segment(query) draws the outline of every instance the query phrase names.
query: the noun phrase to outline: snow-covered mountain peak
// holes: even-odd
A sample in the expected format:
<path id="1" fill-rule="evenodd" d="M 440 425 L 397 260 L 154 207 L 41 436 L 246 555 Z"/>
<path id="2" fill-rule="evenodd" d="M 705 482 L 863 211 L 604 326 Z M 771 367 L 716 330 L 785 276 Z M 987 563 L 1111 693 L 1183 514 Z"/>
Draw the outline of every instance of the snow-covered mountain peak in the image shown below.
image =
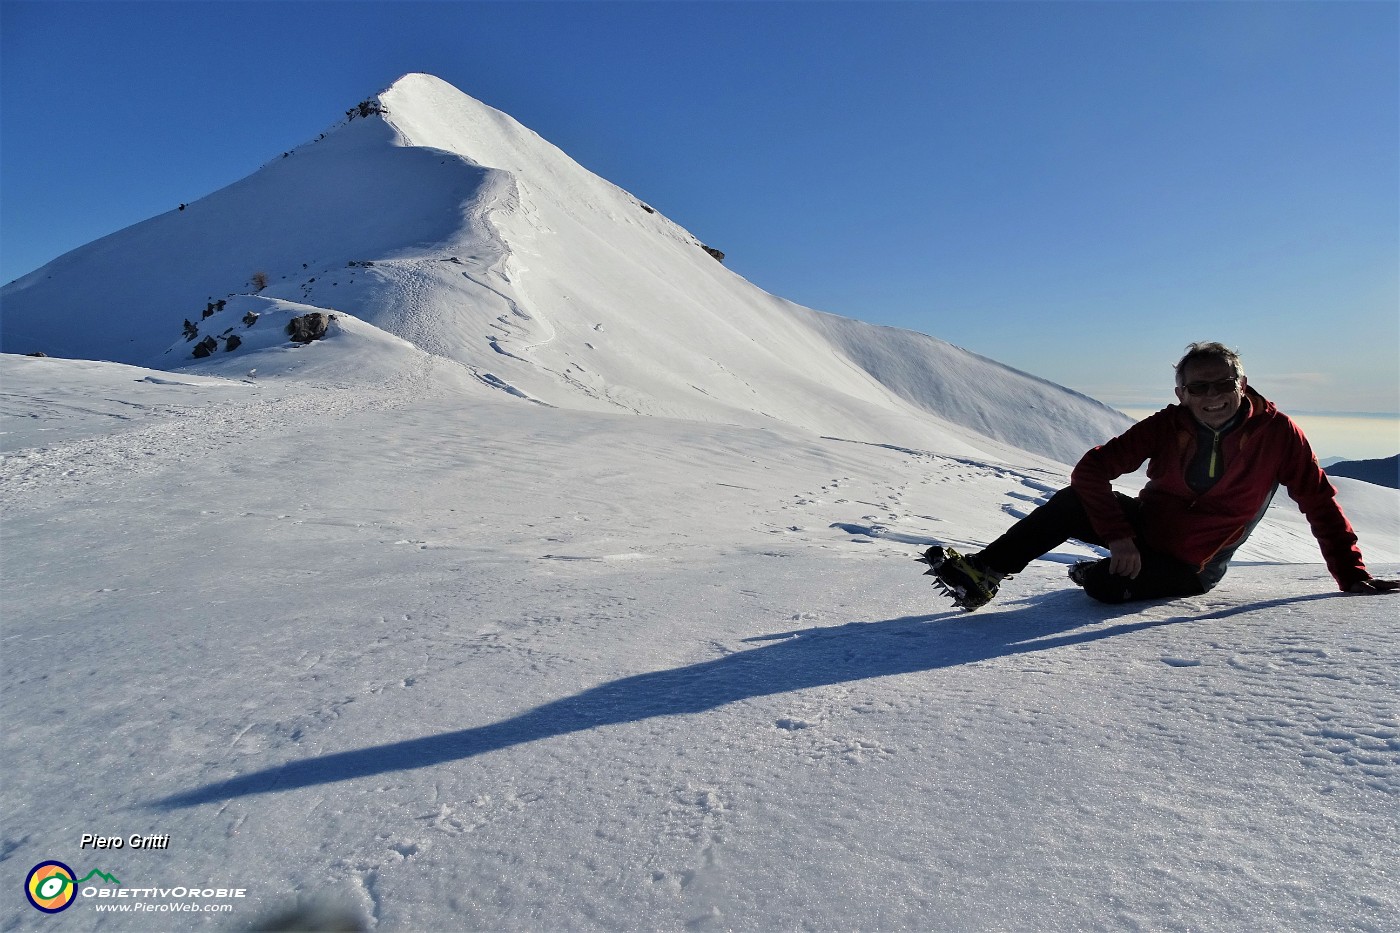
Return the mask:
<path id="1" fill-rule="evenodd" d="M 591 172 L 519 122 L 430 75 L 410 74 L 351 107 L 334 128 L 230 186 L 70 253 L 4 288 L 0 349 L 173 368 L 237 368 L 248 357 L 274 349 L 241 343 L 205 360 L 182 356 L 184 326 L 213 301 L 246 295 L 344 314 L 454 362 L 484 388 L 558 407 L 753 425 L 794 425 L 820 434 L 994 459 L 1019 458 L 1018 449 L 1066 461 L 1125 427 L 1128 419 L 1098 403 L 923 335 L 825 315 L 776 298 L 727 269 L 713 250 L 655 208 Z"/>
<path id="2" fill-rule="evenodd" d="M 410 72 L 375 97 L 382 109 L 380 116 L 400 133 L 404 145 L 442 149 L 484 166 L 519 172 L 531 167 L 527 152 L 546 147 L 563 156 L 561 152 L 510 116 L 474 98 L 435 76 Z"/>
<path id="3" fill-rule="evenodd" d="M 606 192 L 605 197 L 628 199 L 627 194 L 582 167 L 563 151 L 509 115 L 474 98 L 434 75 L 410 72 L 365 103 L 369 106 L 349 111 L 347 123 L 353 124 L 363 115 L 383 121 L 394 133 L 396 144 L 406 147 L 444 151 L 480 167 L 505 171 L 519 179 L 526 179 L 533 190 L 547 189 L 563 200 L 596 200 L 597 192 Z"/>

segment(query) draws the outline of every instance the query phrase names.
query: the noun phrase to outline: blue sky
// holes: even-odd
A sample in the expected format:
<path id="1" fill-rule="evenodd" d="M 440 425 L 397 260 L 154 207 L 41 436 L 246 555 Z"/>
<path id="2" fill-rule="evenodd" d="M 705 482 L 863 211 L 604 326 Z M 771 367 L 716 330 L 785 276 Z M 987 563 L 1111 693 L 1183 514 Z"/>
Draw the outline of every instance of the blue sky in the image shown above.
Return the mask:
<path id="1" fill-rule="evenodd" d="M 1221 339 L 1242 349 L 1254 384 L 1288 410 L 1400 412 L 1400 4 L 1332 2 L 894 3 L 869 2 L 397 3 L 5 3 L 0 12 L 0 280 L 9 281 L 72 248 L 227 185 L 324 129 L 351 105 L 409 71 L 428 71 L 509 114 L 728 254 L 727 265 L 766 290 L 817 309 L 929 333 L 1119 405 L 1155 407 L 1170 400 L 1171 365 L 1189 339 Z"/>

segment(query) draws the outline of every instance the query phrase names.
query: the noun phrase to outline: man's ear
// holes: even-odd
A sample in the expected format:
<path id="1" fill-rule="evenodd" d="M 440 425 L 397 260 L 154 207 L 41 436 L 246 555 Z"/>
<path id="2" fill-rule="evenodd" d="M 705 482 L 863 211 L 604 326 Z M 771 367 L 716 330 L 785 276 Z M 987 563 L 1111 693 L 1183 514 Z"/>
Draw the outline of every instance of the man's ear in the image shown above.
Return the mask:
<path id="1" fill-rule="evenodd" d="M 1178 385 L 1175 389 L 1175 393 L 1178 403 L 1185 404 L 1186 394 L 1183 386 Z"/>

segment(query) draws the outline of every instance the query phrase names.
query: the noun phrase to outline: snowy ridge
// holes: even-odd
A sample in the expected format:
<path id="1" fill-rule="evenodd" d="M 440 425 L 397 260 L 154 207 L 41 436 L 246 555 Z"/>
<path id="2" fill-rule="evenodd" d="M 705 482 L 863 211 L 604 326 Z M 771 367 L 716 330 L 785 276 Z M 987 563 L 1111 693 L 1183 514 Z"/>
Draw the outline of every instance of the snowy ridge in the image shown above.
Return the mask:
<path id="1" fill-rule="evenodd" d="M 182 325 L 209 302 L 245 293 L 346 313 L 430 352 L 459 362 L 484 385 L 558 407 L 753 425 L 782 423 L 825 434 L 1004 459 L 1023 449 L 1064 461 L 1123 429 L 1128 419 L 1081 396 L 920 335 L 823 316 L 764 293 L 714 260 L 694 237 L 642 201 L 587 171 L 531 130 L 429 75 L 407 75 L 377 98 L 381 113 L 351 118 L 232 186 L 59 258 L 0 291 L 0 348 L 179 369 L 206 365 L 165 355 Z M 983 385 L 1007 389 L 984 403 L 975 401 Z M 943 372 L 939 378 L 907 378 L 918 368 Z"/>
<path id="2" fill-rule="evenodd" d="M 994 439 L 1035 451 L 1041 451 L 1062 462 L 1075 463 L 1087 448 L 1081 445 L 1087 428 L 1109 432 L 1104 439 L 1122 431 L 1118 413 L 1090 398 L 980 356 L 936 338 L 812 311 L 811 316 L 818 329 L 865 371 L 900 398 Z"/>

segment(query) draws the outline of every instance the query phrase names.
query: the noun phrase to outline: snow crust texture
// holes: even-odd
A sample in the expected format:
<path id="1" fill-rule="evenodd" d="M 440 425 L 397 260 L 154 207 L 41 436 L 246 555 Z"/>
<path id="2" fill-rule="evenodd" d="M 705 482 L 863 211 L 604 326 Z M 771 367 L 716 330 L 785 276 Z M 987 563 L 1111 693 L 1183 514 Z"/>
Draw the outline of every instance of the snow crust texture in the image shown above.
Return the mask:
<path id="1" fill-rule="evenodd" d="M 816 436 L 794 428 L 709 424 L 528 405 L 484 385 L 453 362 L 406 345 L 352 344 L 353 322 L 342 336 L 283 354 L 292 370 L 222 379 L 92 362 L 0 356 L 3 650 L 0 654 L 0 831 L 0 926 L 19 931 L 54 926 L 18 896 L 28 869 L 46 858 L 112 873 L 128 888 L 200 884 L 247 888 L 232 914 L 110 914 L 83 897 L 61 919 L 75 930 L 241 929 L 302 903 L 329 903 L 371 930 L 1391 930 L 1399 908 L 1393 874 L 1400 829 L 1400 731 L 1396 600 L 1338 595 L 1304 527 L 1280 512 L 1212 594 L 1173 602 L 1104 608 L 1068 585 L 1064 563 L 1094 552 L 1073 543 L 1005 584 L 1000 598 L 974 616 L 950 610 L 911 558 L 933 540 L 975 547 L 1067 480 L 1064 468 Z M 1374 572 L 1397 573 L 1395 491 L 1340 482 Z M 168 851 L 79 849 L 81 833 L 170 835 Z M 382 378 L 350 373 L 398 348 L 399 369 Z"/>

